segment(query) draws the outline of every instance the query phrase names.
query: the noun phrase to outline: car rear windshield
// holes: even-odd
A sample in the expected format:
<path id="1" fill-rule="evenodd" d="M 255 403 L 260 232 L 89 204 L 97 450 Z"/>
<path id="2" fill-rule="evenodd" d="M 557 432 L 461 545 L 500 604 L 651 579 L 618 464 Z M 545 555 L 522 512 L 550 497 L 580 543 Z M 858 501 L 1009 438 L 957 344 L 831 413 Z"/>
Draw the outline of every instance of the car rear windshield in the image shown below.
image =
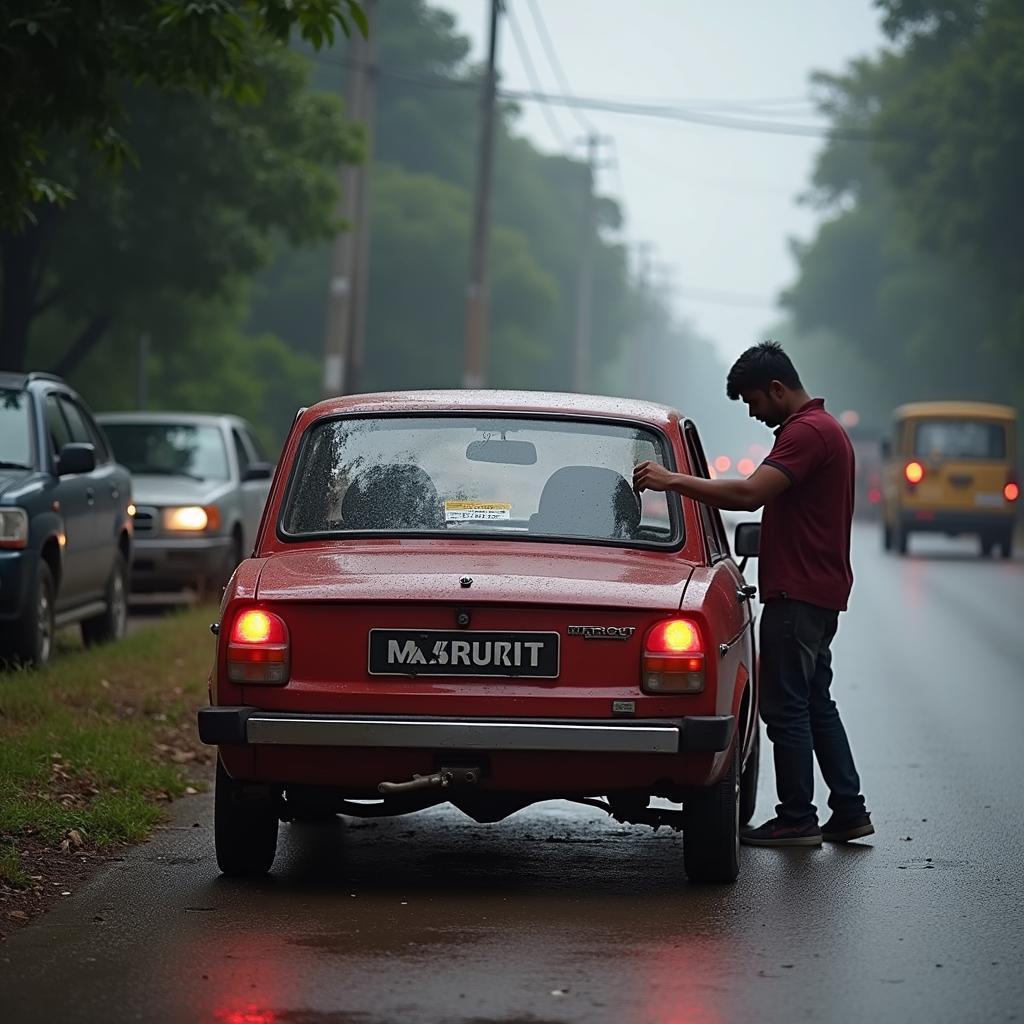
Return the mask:
<path id="1" fill-rule="evenodd" d="M 682 541 L 682 519 L 677 495 L 645 491 L 640 501 L 630 485 L 635 464 L 648 460 L 666 465 L 664 438 L 650 429 L 613 423 L 478 416 L 447 417 L 369 418 L 329 420 L 312 426 L 306 433 L 281 519 L 282 536 L 293 538 L 365 532 L 389 534 L 430 533 L 552 538 L 670 546 Z"/>
<path id="2" fill-rule="evenodd" d="M 999 422 L 963 420 L 933 420 L 920 422 L 916 427 L 915 433 L 914 454 L 924 457 L 987 459 L 1005 459 L 1007 454 L 1007 431 L 1005 425 Z"/>
<path id="3" fill-rule="evenodd" d="M 0 467 L 15 468 L 29 465 L 32 457 L 30 433 L 29 396 L 25 390 L 10 388 L 0 388 Z"/>
<path id="4" fill-rule="evenodd" d="M 113 449 L 116 459 L 133 473 L 182 477 L 200 480 L 229 480 L 227 455 L 221 430 L 213 426 L 167 422 L 134 422 L 106 422 L 103 427 Z"/>

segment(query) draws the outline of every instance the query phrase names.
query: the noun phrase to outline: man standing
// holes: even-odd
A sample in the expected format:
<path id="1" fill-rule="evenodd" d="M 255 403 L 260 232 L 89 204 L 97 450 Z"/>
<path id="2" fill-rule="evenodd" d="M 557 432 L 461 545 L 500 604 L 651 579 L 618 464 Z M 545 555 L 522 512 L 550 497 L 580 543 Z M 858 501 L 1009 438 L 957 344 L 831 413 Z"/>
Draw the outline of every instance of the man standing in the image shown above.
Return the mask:
<path id="1" fill-rule="evenodd" d="M 754 512 L 763 506 L 758 583 L 764 605 L 760 625 L 760 711 L 773 747 L 778 798 L 776 816 L 759 827 L 742 829 L 741 842 L 762 846 L 813 846 L 825 841 L 845 842 L 873 834 L 848 739 L 829 689 L 833 678 L 830 646 L 837 629 L 839 613 L 846 610 L 853 579 L 849 556 L 854 486 L 854 452 L 845 431 L 824 408 L 824 401 L 808 396 L 789 357 L 777 343 L 767 341 L 744 352 L 729 372 L 726 391 L 731 400 L 743 399 L 750 416 L 775 429 L 775 446 L 759 468 L 746 480 L 709 480 L 671 472 L 657 463 L 643 462 L 633 471 L 636 489 L 671 490 L 719 509 Z M 813 797 L 815 756 L 830 792 L 831 818 L 820 828 Z"/>

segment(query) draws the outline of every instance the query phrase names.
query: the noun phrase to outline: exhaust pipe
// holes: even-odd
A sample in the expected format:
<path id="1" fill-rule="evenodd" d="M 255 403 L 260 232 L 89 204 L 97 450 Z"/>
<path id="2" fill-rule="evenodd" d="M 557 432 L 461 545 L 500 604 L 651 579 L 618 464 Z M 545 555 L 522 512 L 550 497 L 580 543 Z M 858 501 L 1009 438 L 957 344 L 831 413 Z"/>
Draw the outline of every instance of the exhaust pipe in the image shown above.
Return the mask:
<path id="1" fill-rule="evenodd" d="M 436 772 L 426 776 L 415 774 L 411 780 L 400 782 L 381 782 L 376 789 L 384 796 L 404 794 L 433 789 L 445 789 L 452 786 L 473 785 L 479 782 L 482 770 L 478 767 L 469 767 L 447 768 L 443 767 Z"/>

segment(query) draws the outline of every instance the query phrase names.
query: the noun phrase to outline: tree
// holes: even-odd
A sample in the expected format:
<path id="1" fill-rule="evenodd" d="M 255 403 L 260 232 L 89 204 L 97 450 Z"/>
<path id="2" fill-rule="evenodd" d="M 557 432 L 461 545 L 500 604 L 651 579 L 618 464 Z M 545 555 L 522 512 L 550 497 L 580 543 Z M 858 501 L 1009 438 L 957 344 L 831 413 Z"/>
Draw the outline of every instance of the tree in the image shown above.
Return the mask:
<path id="1" fill-rule="evenodd" d="M 1024 13 L 1015 4 L 916 0 L 882 0 L 888 30 L 903 49 L 853 63 L 843 76 L 816 75 L 821 107 L 839 130 L 819 155 L 809 197 L 827 216 L 812 242 L 794 246 L 800 274 L 783 299 L 795 317 L 794 347 L 801 357 L 824 355 L 842 389 L 858 378 L 867 392 L 858 404 L 953 396 L 1024 402 L 1024 258 L 1016 241 L 1024 224 L 1017 179 L 1024 162 L 1024 140 L 1018 112 L 1024 99 Z M 850 128 L 876 137 L 871 145 L 851 140 Z"/>
<path id="2" fill-rule="evenodd" d="M 419 0 L 391 0 L 380 7 L 376 29 L 380 63 L 378 113 L 375 129 L 371 282 L 365 388 L 435 384 L 457 385 L 461 378 L 464 296 L 469 240 L 468 212 L 474 185 L 479 124 L 479 70 L 467 64 L 469 42 L 455 32 L 454 17 Z M 495 386 L 570 387 L 577 279 L 584 238 L 584 199 L 592 183 L 583 161 L 540 152 L 516 131 L 517 107 L 502 103 L 497 116 L 487 380 Z M 327 255 L 281 249 L 272 269 L 258 282 L 249 328 L 274 331 L 305 352 L 319 355 L 323 344 L 323 312 L 327 283 Z M 592 355 L 593 386 L 613 387 L 600 372 L 619 351 L 631 312 L 626 250 L 610 236 L 621 220 L 617 204 L 605 199 L 598 202 L 599 224 L 589 229 L 595 267 Z M 315 55 L 317 85 L 337 90 L 344 79 L 344 57 L 335 50 Z M 395 214 L 399 209 L 411 219 L 406 226 Z M 436 282 L 432 294 L 420 286 L 426 281 Z M 433 202 L 447 218 L 429 213 Z"/>
<path id="3" fill-rule="evenodd" d="M 188 3 L 141 0 L 5 0 L 0 25 L 0 227 L 14 228 L 32 215 L 31 202 L 62 200 L 74 195 L 74 186 L 47 166 L 55 144 L 68 142 L 100 153 L 115 166 L 134 156 L 135 139 L 127 126 L 121 92 L 125 84 L 149 84 L 159 89 L 184 90 L 203 96 L 226 94 L 240 100 L 257 100 L 265 83 L 261 70 L 267 42 L 283 45 L 295 31 L 316 48 L 334 39 L 338 28 L 347 36 L 355 25 L 365 33 L 366 17 L 356 0 L 194 0 Z"/>
<path id="4" fill-rule="evenodd" d="M 201 96 L 189 90 L 160 90 L 146 86 L 128 91 L 120 103 L 125 121 L 130 127 L 139 161 L 117 177 L 107 174 L 90 153 L 67 143 L 51 152 L 51 163 L 81 196 L 67 207 L 40 205 L 33 224 L 0 233 L 0 365 L 17 370 L 27 365 L 29 339 L 36 320 L 57 304 L 65 325 L 72 325 L 68 346 L 52 355 L 49 365 L 62 374 L 70 374 L 119 318 L 147 327 L 146 309 L 156 295 L 222 296 L 233 289 L 239 277 L 255 272 L 270 254 L 269 235 L 276 230 L 295 243 L 327 236 L 332 230 L 332 213 L 336 197 L 333 164 L 360 156 L 359 134 L 344 124 L 337 100 L 307 92 L 305 60 L 270 44 L 257 62 L 264 99 L 244 107 L 228 96 Z"/>

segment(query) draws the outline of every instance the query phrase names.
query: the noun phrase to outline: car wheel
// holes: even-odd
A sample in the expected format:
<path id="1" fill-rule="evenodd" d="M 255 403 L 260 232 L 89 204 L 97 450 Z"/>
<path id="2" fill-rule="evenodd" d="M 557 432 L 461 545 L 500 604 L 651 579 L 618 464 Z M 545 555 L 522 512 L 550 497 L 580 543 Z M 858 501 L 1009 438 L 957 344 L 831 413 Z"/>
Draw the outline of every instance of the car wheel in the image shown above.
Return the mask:
<path id="1" fill-rule="evenodd" d="M 893 532 L 887 521 L 883 520 L 882 539 L 883 551 L 890 551 L 893 546 Z"/>
<path id="2" fill-rule="evenodd" d="M 39 668 L 48 663 L 53 651 L 55 631 L 55 590 L 52 573 L 46 562 L 39 559 L 34 586 L 30 588 L 27 606 L 20 617 L 12 626 L 10 636 L 10 656 L 17 662 L 27 667 Z"/>
<path id="3" fill-rule="evenodd" d="M 746 766 L 742 771 L 740 783 L 740 818 L 739 822 L 741 826 L 748 824 L 753 817 L 756 807 L 757 788 L 759 776 L 760 748 L 760 731 L 759 724 L 755 724 L 757 730 Z"/>
<path id="4" fill-rule="evenodd" d="M 268 873 L 275 859 L 278 833 L 278 810 L 274 800 L 246 798 L 242 789 L 228 774 L 218 757 L 216 769 L 214 825 L 216 859 L 222 873 L 229 876 L 254 876 Z"/>
<path id="5" fill-rule="evenodd" d="M 898 523 L 894 527 L 892 533 L 892 548 L 900 555 L 906 555 L 908 550 L 908 543 L 909 533 L 902 524 Z"/>
<path id="6" fill-rule="evenodd" d="M 85 620 L 81 623 L 81 630 L 84 643 L 90 646 L 114 641 L 123 638 L 127 629 L 128 607 L 129 571 L 127 560 L 119 550 L 106 587 L 106 610 L 99 615 Z"/>
<path id="7" fill-rule="evenodd" d="M 1013 558 L 1013 553 L 1014 531 L 1012 529 L 1005 531 L 1000 544 L 1002 557 L 1008 560 Z"/>
<path id="8" fill-rule="evenodd" d="M 735 881 L 739 872 L 740 785 L 739 770 L 739 742 L 733 746 L 727 771 L 718 783 L 694 794 L 683 804 L 684 868 L 691 882 L 729 883 Z"/>
<path id="9" fill-rule="evenodd" d="M 235 569 L 242 560 L 242 543 L 241 538 L 237 532 L 232 535 L 232 542 L 225 554 L 221 567 L 210 575 L 201 577 L 195 585 L 200 602 L 214 602 L 219 603 Z"/>
<path id="10" fill-rule="evenodd" d="M 988 558 L 992 557 L 996 541 L 994 537 L 990 535 L 982 534 L 980 539 L 981 541 L 981 557 Z"/>

